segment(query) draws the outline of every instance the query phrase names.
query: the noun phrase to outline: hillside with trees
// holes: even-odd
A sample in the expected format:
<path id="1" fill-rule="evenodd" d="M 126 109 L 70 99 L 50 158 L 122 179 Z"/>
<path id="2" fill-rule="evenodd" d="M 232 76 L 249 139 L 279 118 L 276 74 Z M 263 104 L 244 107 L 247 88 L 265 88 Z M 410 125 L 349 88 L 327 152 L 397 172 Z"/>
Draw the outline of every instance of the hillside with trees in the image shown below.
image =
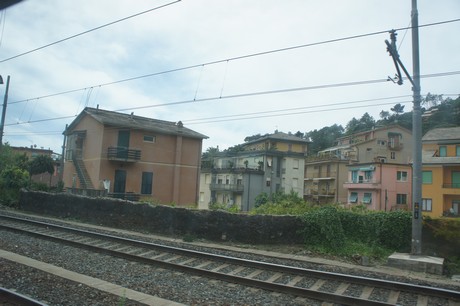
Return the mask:
<path id="1" fill-rule="evenodd" d="M 379 115 L 380 119 L 376 120 L 366 112 L 358 119 L 354 117 L 348 122 L 345 128 L 336 124 L 316 130 L 316 129 L 305 133 L 304 137 L 313 141 L 309 147 L 309 154 L 315 155 L 320 151 L 335 145 L 335 139 L 339 137 L 371 129 L 374 127 L 379 127 L 397 124 L 409 130 L 412 130 L 412 111 L 405 112 L 405 106 L 399 103 L 387 110 L 382 110 Z M 435 95 L 428 93 L 422 102 L 422 133 L 424 134 L 428 131 L 434 128 L 460 126 L 460 96 L 455 99 L 448 98 L 444 99 L 442 95 Z"/>
<path id="2" fill-rule="evenodd" d="M 309 155 L 315 155 L 320 151 L 335 145 L 336 139 L 340 137 L 371 129 L 375 127 L 379 127 L 397 124 L 409 130 L 412 130 L 412 111 L 406 111 L 406 105 L 398 103 L 388 110 L 382 110 L 379 114 L 379 118 L 375 119 L 366 112 L 359 118 L 352 117 L 345 126 L 336 124 L 309 131 L 304 133 L 298 130 L 296 133 L 287 132 L 290 134 L 302 138 L 310 140 L 309 151 Z M 442 95 L 437 95 L 428 93 L 422 101 L 422 134 L 434 128 L 460 126 L 460 96 L 455 99 L 449 98 L 444 99 Z M 232 154 L 242 150 L 241 144 L 238 144 L 220 152 L 218 148 L 209 147 L 203 154 L 203 158 L 211 157 L 218 152 Z M 245 137 L 244 142 L 250 142 L 262 137 L 268 136 L 270 134 L 258 134 Z M 407 108 L 411 108 L 413 104 L 408 104 Z"/>

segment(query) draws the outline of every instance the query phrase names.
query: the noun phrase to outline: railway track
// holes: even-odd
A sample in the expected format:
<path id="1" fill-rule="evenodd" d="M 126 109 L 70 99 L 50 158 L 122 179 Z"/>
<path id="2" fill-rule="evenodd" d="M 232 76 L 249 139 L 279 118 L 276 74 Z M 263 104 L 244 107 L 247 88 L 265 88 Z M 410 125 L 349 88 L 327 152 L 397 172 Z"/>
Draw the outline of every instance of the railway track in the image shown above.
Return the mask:
<path id="1" fill-rule="evenodd" d="M 45 306 L 47 305 L 40 302 L 28 297 L 13 291 L 9 290 L 5 288 L 0 288 L 0 305 L 17 306 Z"/>
<path id="2" fill-rule="evenodd" d="M 410 294 L 417 296 L 417 305 L 429 305 L 431 299 L 442 300 L 442 305 L 460 305 L 460 293 L 456 291 L 412 284 L 327 272 L 255 261 L 162 245 L 74 228 L 9 216 L 0 215 L 0 227 L 9 230 L 78 247 L 151 265 L 155 265 L 201 276 L 286 294 L 314 299 L 331 303 L 345 305 L 398 305 L 400 296 Z M 359 291 L 359 295 L 354 294 Z"/>

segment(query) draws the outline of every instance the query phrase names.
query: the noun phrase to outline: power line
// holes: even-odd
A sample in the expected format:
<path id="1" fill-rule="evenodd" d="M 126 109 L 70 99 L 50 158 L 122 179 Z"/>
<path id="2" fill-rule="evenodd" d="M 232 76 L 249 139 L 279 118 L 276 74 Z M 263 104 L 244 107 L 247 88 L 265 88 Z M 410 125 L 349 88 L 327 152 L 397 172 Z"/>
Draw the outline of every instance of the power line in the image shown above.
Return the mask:
<path id="1" fill-rule="evenodd" d="M 162 71 L 124 79 L 100 84 L 82 88 L 64 91 L 56 93 L 17 101 L 9 102 L 9 104 L 15 104 L 37 99 L 42 99 L 76 92 L 99 86 L 100 87 L 117 84 L 165 74 L 187 70 L 221 63 L 243 59 L 270 54 L 308 47 L 338 42 L 343 41 L 388 33 L 388 29 L 384 31 L 380 31 L 364 34 L 355 35 L 312 43 L 276 49 L 260 52 L 224 59 L 218 60 L 177 68 Z M 427 27 L 460 21 L 460 18 L 450 20 L 421 25 L 418 27 Z M 403 28 L 394 29 L 397 31 L 412 28 L 410 27 L 405 27 Z"/>
<path id="2" fill-rule="evenodd" d="M 372 84 L 388 82 L 388 79 L 376 79 L 372 80 L 368 80 L 349 82 L 311 86 L 292 88 L 273 90 L 238 94 L 205 98 L 184 100 L 180 101 L 159 104 L 127 108 L 115 110 L 116 111 L 125 111 L 143 109 L 164 106 L 169 106 L 176 105 L 210 101 L 254 96 L 285 93 L 311 90 L 333 88 L 343 87 Z M 420 78 L 426 78 L 446 76 L 460 74 L 460 71 L 454 71 L 452 72 L 439 73 L 422 75 L 421 74 Z"/>
<path id="3" fill-rule="evenodd" d="M 376 80 L 359 81 L 342 83 L 330 84 L 314 86 L 293 88 L 276 90 L 257 92 L 237 94 L 235 95 L 222 96 L 205 98 L 193 100 L 186 100 L 167 103 L 145 106 L 128 108 L 115 110 L 116 111 L 123 111 L 141 109 L 164 106 L 168 106 L 175 105 L 209 101 L 227 99 L 234 98 L 238 98 L 262 95 L 275 94 L 299 91 L 330 88 L 336 87 L 340 87 L 362 85 L 372 84 L 379 83 L 388 82 L 388 79 L 378 79 Z M 44 119 L 37 120 L 25 122 L 19 122 L 15 123 L 5 124 L 5 126 L 22 125 L 20 124 L 34 123 L 58 120 L 74 118 L 78 115 L 73 115 L 71 116 L 66 116 Z M 452 72 L 437 73 L 431 74 L 422 75 L 419 77 L 423 78 L 438 77 L 460 74 L 460 71 L 454 71 Z M 386 104 L 380 104 L 383 105 L 388 105 Z"/>
<path id="4" fill-rule="evenodd" d="M 308 110 L 300 112 L 294 112 L 282 114 L 257 115 L 248 117 L 240 118 L 233 118 L 214 120 L 204 121 L 202 122 L 188 123 L 188 125 L 201 124 L 206 124 L 218 122 L 236 121 L 239 120 L 257 119 L 271 117 L 289 116 L 310 113 L 314 113 L 330 111 L 346 110 L 351 109 L 366 107 L 380 106 L 389 105 L 394 105 L 396 102 L 388 102 L 384 103 L 372 104 L 366 105 L 352 106 L 333 108 L 329 109 L 315 110 Z M 402 101 L 397 103 L 403 104 L 412 103 L 412 100 L 408 101 Z"/>
<path id="5" fill-rule="evenodd" d="M 217 116 L 205 118 L 182 120 L 182 122 L 190 124 L 195 124 L 191 122 L 198 121 L 203 121 L 219 119 L 224 118 L 228 118 L 244 116 L 257 115 L 273 113 L 295 111 L 307 109 L 319 108 L 335 106 L 347 104 L 347 105 L 352 104 L 375 101 L 395 99 L 410 97 L 412 95 L 399 95 L 401 96 L 396 96 L 380 98 L 369 99 L 352 101 L 341 102 L 328 104 L 317 105 L 301 107 L 291 108 L 286 109 L 286 108 L 282 109 L 267 111 L 260 111 L 252 113 L 237 114 L 233 115 Z"/>
<path id="6" fill-rule="evenodd" d="M 2 60 L 0 60 L 0 64 L 1 63 L 20 57 L 37 51 L 59 43 L 78 37 L 83 35 L 100 29 L 109 26 L 141 15 L 156 10 L 169 6 L 176 3 L 180 2 L 182 0 L 178 0 L 150 9 L 119 19 L 97 27 L 91 29 L 71 36 L 67 37 L 45 45 L 19 54 Z"/>

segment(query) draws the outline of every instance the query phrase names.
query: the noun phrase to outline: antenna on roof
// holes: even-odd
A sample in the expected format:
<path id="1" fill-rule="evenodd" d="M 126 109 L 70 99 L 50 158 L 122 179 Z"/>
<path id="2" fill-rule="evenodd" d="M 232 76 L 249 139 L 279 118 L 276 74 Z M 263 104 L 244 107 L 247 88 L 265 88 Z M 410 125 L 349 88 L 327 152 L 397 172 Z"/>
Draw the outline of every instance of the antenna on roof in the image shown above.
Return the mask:
<path id="1" fill-rule="evenodd" d="M 99 104 L 97 104 L 97 109 L 99 109 Z"/>

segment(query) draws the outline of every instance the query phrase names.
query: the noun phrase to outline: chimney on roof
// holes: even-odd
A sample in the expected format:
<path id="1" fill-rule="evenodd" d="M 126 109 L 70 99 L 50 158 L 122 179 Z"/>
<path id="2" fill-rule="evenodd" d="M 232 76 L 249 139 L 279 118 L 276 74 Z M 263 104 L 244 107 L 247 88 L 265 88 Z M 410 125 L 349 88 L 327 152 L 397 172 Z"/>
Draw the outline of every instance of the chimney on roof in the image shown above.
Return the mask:
<path id="1" fill-rule="evenodd" d="M 178 127 L 182 128 L 183 126 L 183 125 L 182 121 L 178 121 L 177 124 Z"/>
<path id="2" fill-rule="evenodd" d="M 97 109 L 99 109 L 99 104 L 97 104 Z"/>
<path id="3" fill-rule="evenodd" d="M 133 120 L 133 118 L 134 112 L 131 112 L 130 117 L 131 120 Z"/>

